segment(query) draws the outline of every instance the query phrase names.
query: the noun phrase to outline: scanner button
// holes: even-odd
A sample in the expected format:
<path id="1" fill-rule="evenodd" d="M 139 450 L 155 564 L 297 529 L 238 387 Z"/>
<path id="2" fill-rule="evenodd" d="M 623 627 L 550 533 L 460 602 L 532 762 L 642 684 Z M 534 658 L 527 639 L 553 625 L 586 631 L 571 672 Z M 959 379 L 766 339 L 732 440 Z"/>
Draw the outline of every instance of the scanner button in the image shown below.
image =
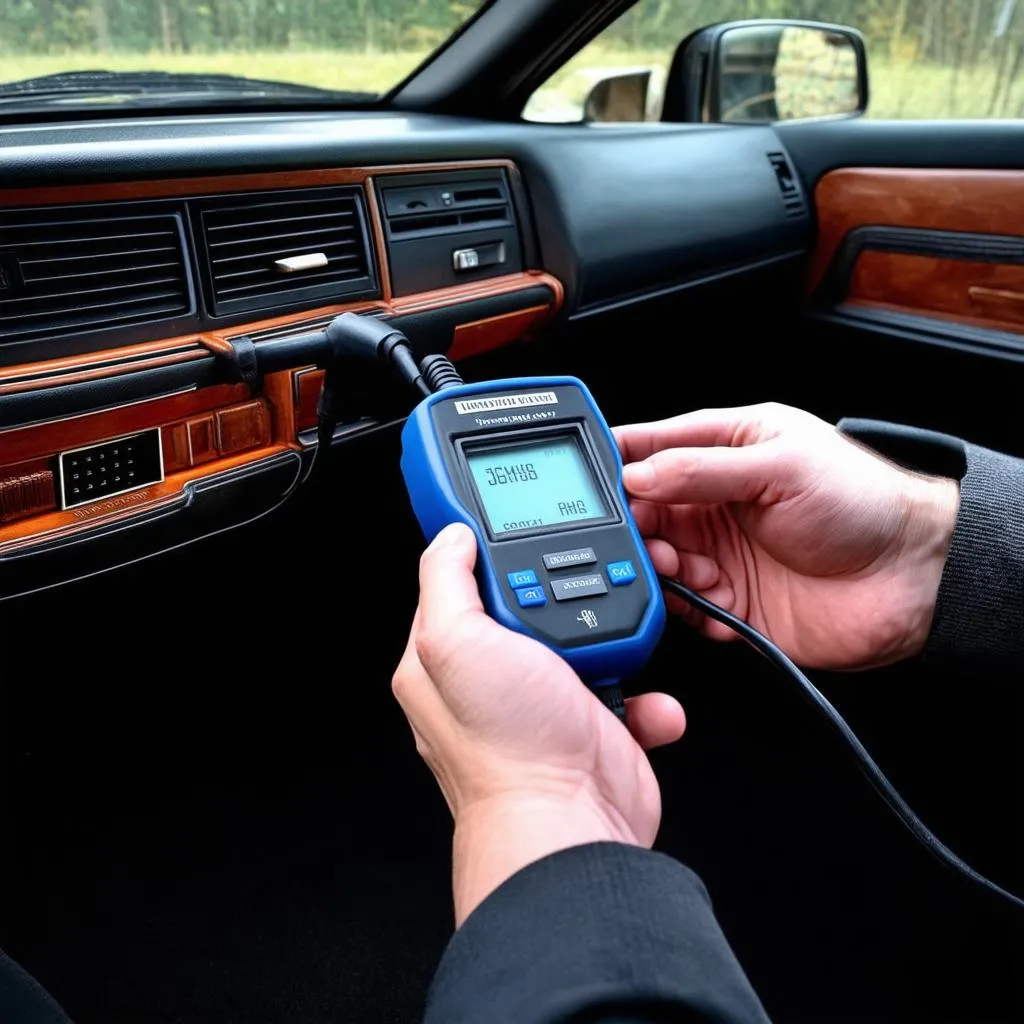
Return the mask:
<path id="1" fill-rule="evenodd" d="M 608 592 L 603 576 L 599 573 L 593 573 L 586 575 L 555 579 L 550 582 L 555 601 L 564 601 L 604 594 Z"/>
<path id="2" fill-rule="evenodd" d="M 519 605 L 524 608 L 535 607 L 546 605 L 547 599 L 542 586 L 533 586 L 516 589 L 515 592 Z"/>
<path id="3" fill-rule="evenodd" d="M 536 586 L 539 582 L 536 573 L 532 570 L 521 570 L 507 573 L 507 579 L 510 586 L 513 589 Z"/>
<path id="4" fill-rule="evenodd" d="M 572 568 L 594 564 L 598 561 L 592 547 L 583 548 L 551 553 L 543 555 L 544 567 L 550 571 L 566 568 Z"/>
<path id="5" fill-rule="evenodd" d="M 624 586 L 633 583 L 637 578 L 637 573 L 631 561 L 626 560 L 607 564 L 607 571 L 609 580 L 613 586 Z"/>

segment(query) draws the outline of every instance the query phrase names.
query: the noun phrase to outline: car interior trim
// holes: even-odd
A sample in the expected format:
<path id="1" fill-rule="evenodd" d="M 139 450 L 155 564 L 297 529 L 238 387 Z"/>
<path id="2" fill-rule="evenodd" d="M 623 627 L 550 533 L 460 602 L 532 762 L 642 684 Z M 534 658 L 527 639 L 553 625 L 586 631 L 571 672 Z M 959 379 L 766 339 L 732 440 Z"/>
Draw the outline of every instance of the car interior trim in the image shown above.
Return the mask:
<path id="1" fill-rule="evenodd" d="M 273 191 L 297 188 L 314 188 L 337 185 L 363 185 L 375 176 L 501 168 L 511 173 L 516 171 L 515 164 L 506 158 L 472 160 L 402 163 L 360 167 L 344 167 L 152 179 L 131 181 L 0 189 L 0 207 L 124 201 L 146 199 L 176 198 L 261 191 Z"/>
<path id="2" fill-rule="evenodd" d="M 813 292 L 819 286 L 842 243 L 853 230 L 867 226 L 883 226 L 996 235 L 1024 235 L 1024 171 L 922 169 L 851 167 L 828 172 L 818 182 L 813 193 L 820 227 L 808 277 L 808 292 Z"/>
<path id="3" fill-rule="evenodd" d="M 258 458 L 238 458 L 217 472 L 188 480 L 179 491 L 147 505 L 143 513 L 113 513 L 76 530 L 54 531 L 41 542 L 0 547 L 0 601 L 21 596 L 132 564 L 142 560 L 257 521 L 275 510 L 291 495 L 300 482 L 308 457 L 289 449 Z"/>
<path id="4" fill-rule="evenodd" d="M 375 180 L 387 175 L 500 169 L 506 177 L 522 235 L 529 236 L 514 162 L 502 159 L 403 164 L 23 189 L 0 190 L 0 208 L 213 195 L 358 184 L 365 198 L 370 240 L 380 281 L 380 297 L 358 299 L 198 329 L 189 334 L 64 355 L 0 368 L 2 456 L 0 460 L 0 487 L 4 495 L 0 525 L 0 555 L 94 530 L 96 523 L 147 516 L 155 509 L 173 505 L 195 482 L 233 468 L 272 459 L 284 451 L 305 451 L 309 440 L 300 436 L 313 424 L 323 375 L 310 366 L 268 375 L 254 388 L 224 384 L 223 362 L 234 336 L 300 332 L 350 310 L 418 324 L 431 347 L 464 359 L 516 341 L 554 316 L 564 303 L 565 289 L 558 277 L 533 268 L 400 296 L 393 295 L 386 237 Z M 58 508 L 54 469 L 61 453 L 159 427 L 166 479 L 65 510 Z"/>

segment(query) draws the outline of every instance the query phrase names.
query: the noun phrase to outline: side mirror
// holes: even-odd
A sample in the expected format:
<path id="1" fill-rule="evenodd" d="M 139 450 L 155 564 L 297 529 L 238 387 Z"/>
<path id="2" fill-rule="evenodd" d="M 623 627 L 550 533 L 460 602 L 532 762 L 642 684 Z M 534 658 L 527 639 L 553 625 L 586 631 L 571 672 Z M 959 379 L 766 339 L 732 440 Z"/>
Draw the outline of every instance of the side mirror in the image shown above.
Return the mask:
<path id="1" fill-rule="evenodd" d="M 590 122 L 604 122 L 643 121 L 645 116 L 650 75 L 648 71 L 632 71 L 611 75 L 597 82 L 589 92 L 584 103 L 584 120 Z"/>
<path id="2" fill-rule="evenodd" d="M 663 120 L 746 123 L 762 123 L 796 119 L 855 116 L 866 109 L 868 98 L 866 54 L 862 35 L 853 28 L 810 22 L 786 21 L 749 21 L 720 24 L 697 32 L 682 43 L 676 53 L 666 87 Z"/>
<path id="3" fill-rule="evenodd" d="M 624 69 L 620 71 L 600 72 L 602 76 L 592 87 L 585 97 L 583 108 L 583 121 L 597 123 L 624 122 L 640 122 L 659 119 L 660 111 L 652 110 L 652 105 L 661 99 L 659 86 L 664 82 L 664 73 L 656 74 L 654 67 Z"/>

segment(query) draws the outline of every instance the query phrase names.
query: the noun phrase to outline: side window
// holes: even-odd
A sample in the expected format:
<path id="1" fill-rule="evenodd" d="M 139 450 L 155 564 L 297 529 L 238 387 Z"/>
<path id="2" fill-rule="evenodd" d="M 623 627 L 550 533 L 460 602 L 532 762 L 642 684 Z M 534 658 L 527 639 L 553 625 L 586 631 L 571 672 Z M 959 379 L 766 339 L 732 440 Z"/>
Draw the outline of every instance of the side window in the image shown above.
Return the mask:
<path id="1" fill-rule="evenodd" d="M 862 31 L 867 45 L 870 97 L 866 117 L 887 119 L 1024 118 L 1024 3 L 1017 0 L 649 0 L 640 0 L 537 90 L 522 113 L 526 120 L 565 123 L 587 120 L 587 101 L 601 95 L 602 120 L 636 120 L 639 109 L 647 121 L 660 119 L 667 72 L 678 44 L 696 29 L 722 21 L 761 18 L 805 19 L 851 26 Z"/>

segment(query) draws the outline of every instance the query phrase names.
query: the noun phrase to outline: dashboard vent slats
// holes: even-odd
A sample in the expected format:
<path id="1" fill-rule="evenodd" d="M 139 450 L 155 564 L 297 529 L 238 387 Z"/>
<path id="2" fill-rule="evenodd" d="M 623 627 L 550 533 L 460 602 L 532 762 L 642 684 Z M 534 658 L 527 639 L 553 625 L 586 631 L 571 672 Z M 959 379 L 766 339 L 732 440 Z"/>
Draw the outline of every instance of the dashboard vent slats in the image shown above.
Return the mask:
<path id="1" fill-rule="evenodd" d="M 360 294 L 375 294 L 376 284 L 360 188 L 339 187 L 227 197 L 193 202 L 193 216 L 208 283 L 208 305 L 216 316 L 303 301 L 328 300 Z"/>
<path id="2" fill-rule="evenodd" d="M 179 212 L 140 205 L 132 207 L 82 208 L 71 207 L 3 212 L 0 216 L 0 344 L 169 320 L 189 313 L 194 309 L 184 250 L 183 220 Z"/>
<path id="3" fill-rule="evenodd" d="M 807 206 L 796 175 L 785 154 L 778 152 L 768 153 L 768 159 L 774 170 L 782 196 L 786 219 L 802 219 L 808 216 Z"/>

